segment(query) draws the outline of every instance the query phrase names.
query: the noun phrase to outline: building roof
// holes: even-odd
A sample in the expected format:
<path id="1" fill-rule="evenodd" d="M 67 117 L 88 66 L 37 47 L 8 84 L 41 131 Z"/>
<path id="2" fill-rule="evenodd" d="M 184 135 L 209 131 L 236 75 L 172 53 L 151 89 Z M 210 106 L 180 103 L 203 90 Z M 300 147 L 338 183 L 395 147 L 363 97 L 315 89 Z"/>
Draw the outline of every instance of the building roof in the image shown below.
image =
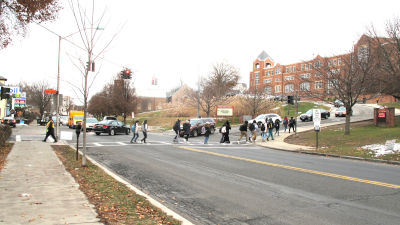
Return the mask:
<path id="1" fill-rule="evenodd" d="M 263 50 L 257 58 L 258 60 L 263 61 L 264 61 L 268 58 L 273 61 L 273 59 Z"/>

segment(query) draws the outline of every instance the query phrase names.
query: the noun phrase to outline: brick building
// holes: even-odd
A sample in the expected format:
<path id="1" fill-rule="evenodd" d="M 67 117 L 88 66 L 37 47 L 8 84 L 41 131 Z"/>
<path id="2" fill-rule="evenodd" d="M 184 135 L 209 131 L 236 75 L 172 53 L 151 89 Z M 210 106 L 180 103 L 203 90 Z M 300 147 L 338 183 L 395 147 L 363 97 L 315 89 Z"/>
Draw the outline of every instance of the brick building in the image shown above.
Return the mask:
<path id="1" fill-rule="evenodd" d="M 277 63 L 263 50 L 253 63 L 253 69 L 250 73 L 249 82 L 249 90 L 252 91 L 262 92 L 267 95 L 274 96 L 283 96 L 294 95 L 296 94 L 301 97 L 307 97 L 306 91 L 309 92 L 327 92 L 329 96 L 330 85 L 321 74 L 321 67 L 328 66 L 332 73 L 340 71 L 344 65 L 345 60 L 349 58 L 349 54 L 340 55 L 329 57 L 325 57 L 317 56 L 311 60 L 285 65 Z M 371 38 L 365 35 L 364 34 L 354 46 L 354 54 L 357 54 L 358 59 L 362 59 L 363 55 L 368 55 L 370 50 Z M 395 101 L 395 99 L 387 96 L 381 96 L 381 98 L 385 97 L 386 101 Z"/>

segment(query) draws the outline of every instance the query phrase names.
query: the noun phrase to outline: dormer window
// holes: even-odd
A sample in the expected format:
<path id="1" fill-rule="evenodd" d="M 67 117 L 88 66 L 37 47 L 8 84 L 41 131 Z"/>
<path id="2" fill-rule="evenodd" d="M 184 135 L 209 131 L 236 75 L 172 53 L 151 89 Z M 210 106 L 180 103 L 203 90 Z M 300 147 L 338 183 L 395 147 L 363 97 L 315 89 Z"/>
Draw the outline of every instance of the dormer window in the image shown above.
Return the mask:
<path id="1" fill-rule="evenodd" d="M 265 63 L 265 68 L 270 68 L 271 66 L 271 64 L 269 63 Z"/>
<path id="2" fill-rule="evenodd" d="M 260 68 L 260 64 L 258 63 L 256 63 L 255 66 L 256 69 L 259 69 Z"/>

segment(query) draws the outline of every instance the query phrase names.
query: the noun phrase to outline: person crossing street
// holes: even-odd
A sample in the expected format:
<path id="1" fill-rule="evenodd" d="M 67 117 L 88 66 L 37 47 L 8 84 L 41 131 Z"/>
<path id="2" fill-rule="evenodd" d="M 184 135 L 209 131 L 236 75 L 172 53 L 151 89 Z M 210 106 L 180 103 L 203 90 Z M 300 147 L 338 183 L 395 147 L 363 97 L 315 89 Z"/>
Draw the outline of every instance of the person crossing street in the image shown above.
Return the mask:
<path id="1" fill-rule="evenodd" d="M 42 141 L 45 142 L 46 142 L 47 139 L 50 135 L 54 140 L 54 142 L 57 142 L 57 140 L 54 134 L 54 122 L 51 117 L 50 115 L 48 123 L 46 125 L 46 135 L 44 140 Z"/>

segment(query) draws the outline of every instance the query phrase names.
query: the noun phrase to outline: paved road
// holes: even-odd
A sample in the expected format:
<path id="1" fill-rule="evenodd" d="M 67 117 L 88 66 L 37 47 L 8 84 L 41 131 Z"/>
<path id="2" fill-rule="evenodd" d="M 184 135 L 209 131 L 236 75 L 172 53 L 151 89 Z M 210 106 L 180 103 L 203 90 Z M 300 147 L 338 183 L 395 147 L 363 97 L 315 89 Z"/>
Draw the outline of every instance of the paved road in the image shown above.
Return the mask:
<path id="1" fill-rule="evenodd" d="M 219 135 L 214 135 L 210 145 L 201 145 L 202 138 L 192 138 L 190 145 L 170 143 L 171 135 L 159 134 L 149 134 L 149 144 L 128 144 L 129 139 L 127 135 L 107 136 L 88 135 L 88 155 L 117 173 L 133 184 L 196 224 L 397 224 L 400 219 L 400 167 L 387 165 L 321 157 L 277 151 L 246 144 L 221 145 L 216 143 Z"/>
<path id="2" fill-rule="evenodd" d="M 123 135 L 110 136 L 106 135 L 97 136 L 93 134 L 88 134 L 88 155 L 118 174 L 137 187 L 196 224 L 400 224 L 400 167 L 396 166 L 291 153 L 268 149 L 249 144 L 240 144 L 222 145 L 218 143 L 219 134 L 212 135 L 209 146 L 201 144 L 204 137 L 191 138 L 189 144 L 172 144 L 172 134 L 163 134 L 149 133 L 149 144 L 128 144 L 131 136 Z"/>

